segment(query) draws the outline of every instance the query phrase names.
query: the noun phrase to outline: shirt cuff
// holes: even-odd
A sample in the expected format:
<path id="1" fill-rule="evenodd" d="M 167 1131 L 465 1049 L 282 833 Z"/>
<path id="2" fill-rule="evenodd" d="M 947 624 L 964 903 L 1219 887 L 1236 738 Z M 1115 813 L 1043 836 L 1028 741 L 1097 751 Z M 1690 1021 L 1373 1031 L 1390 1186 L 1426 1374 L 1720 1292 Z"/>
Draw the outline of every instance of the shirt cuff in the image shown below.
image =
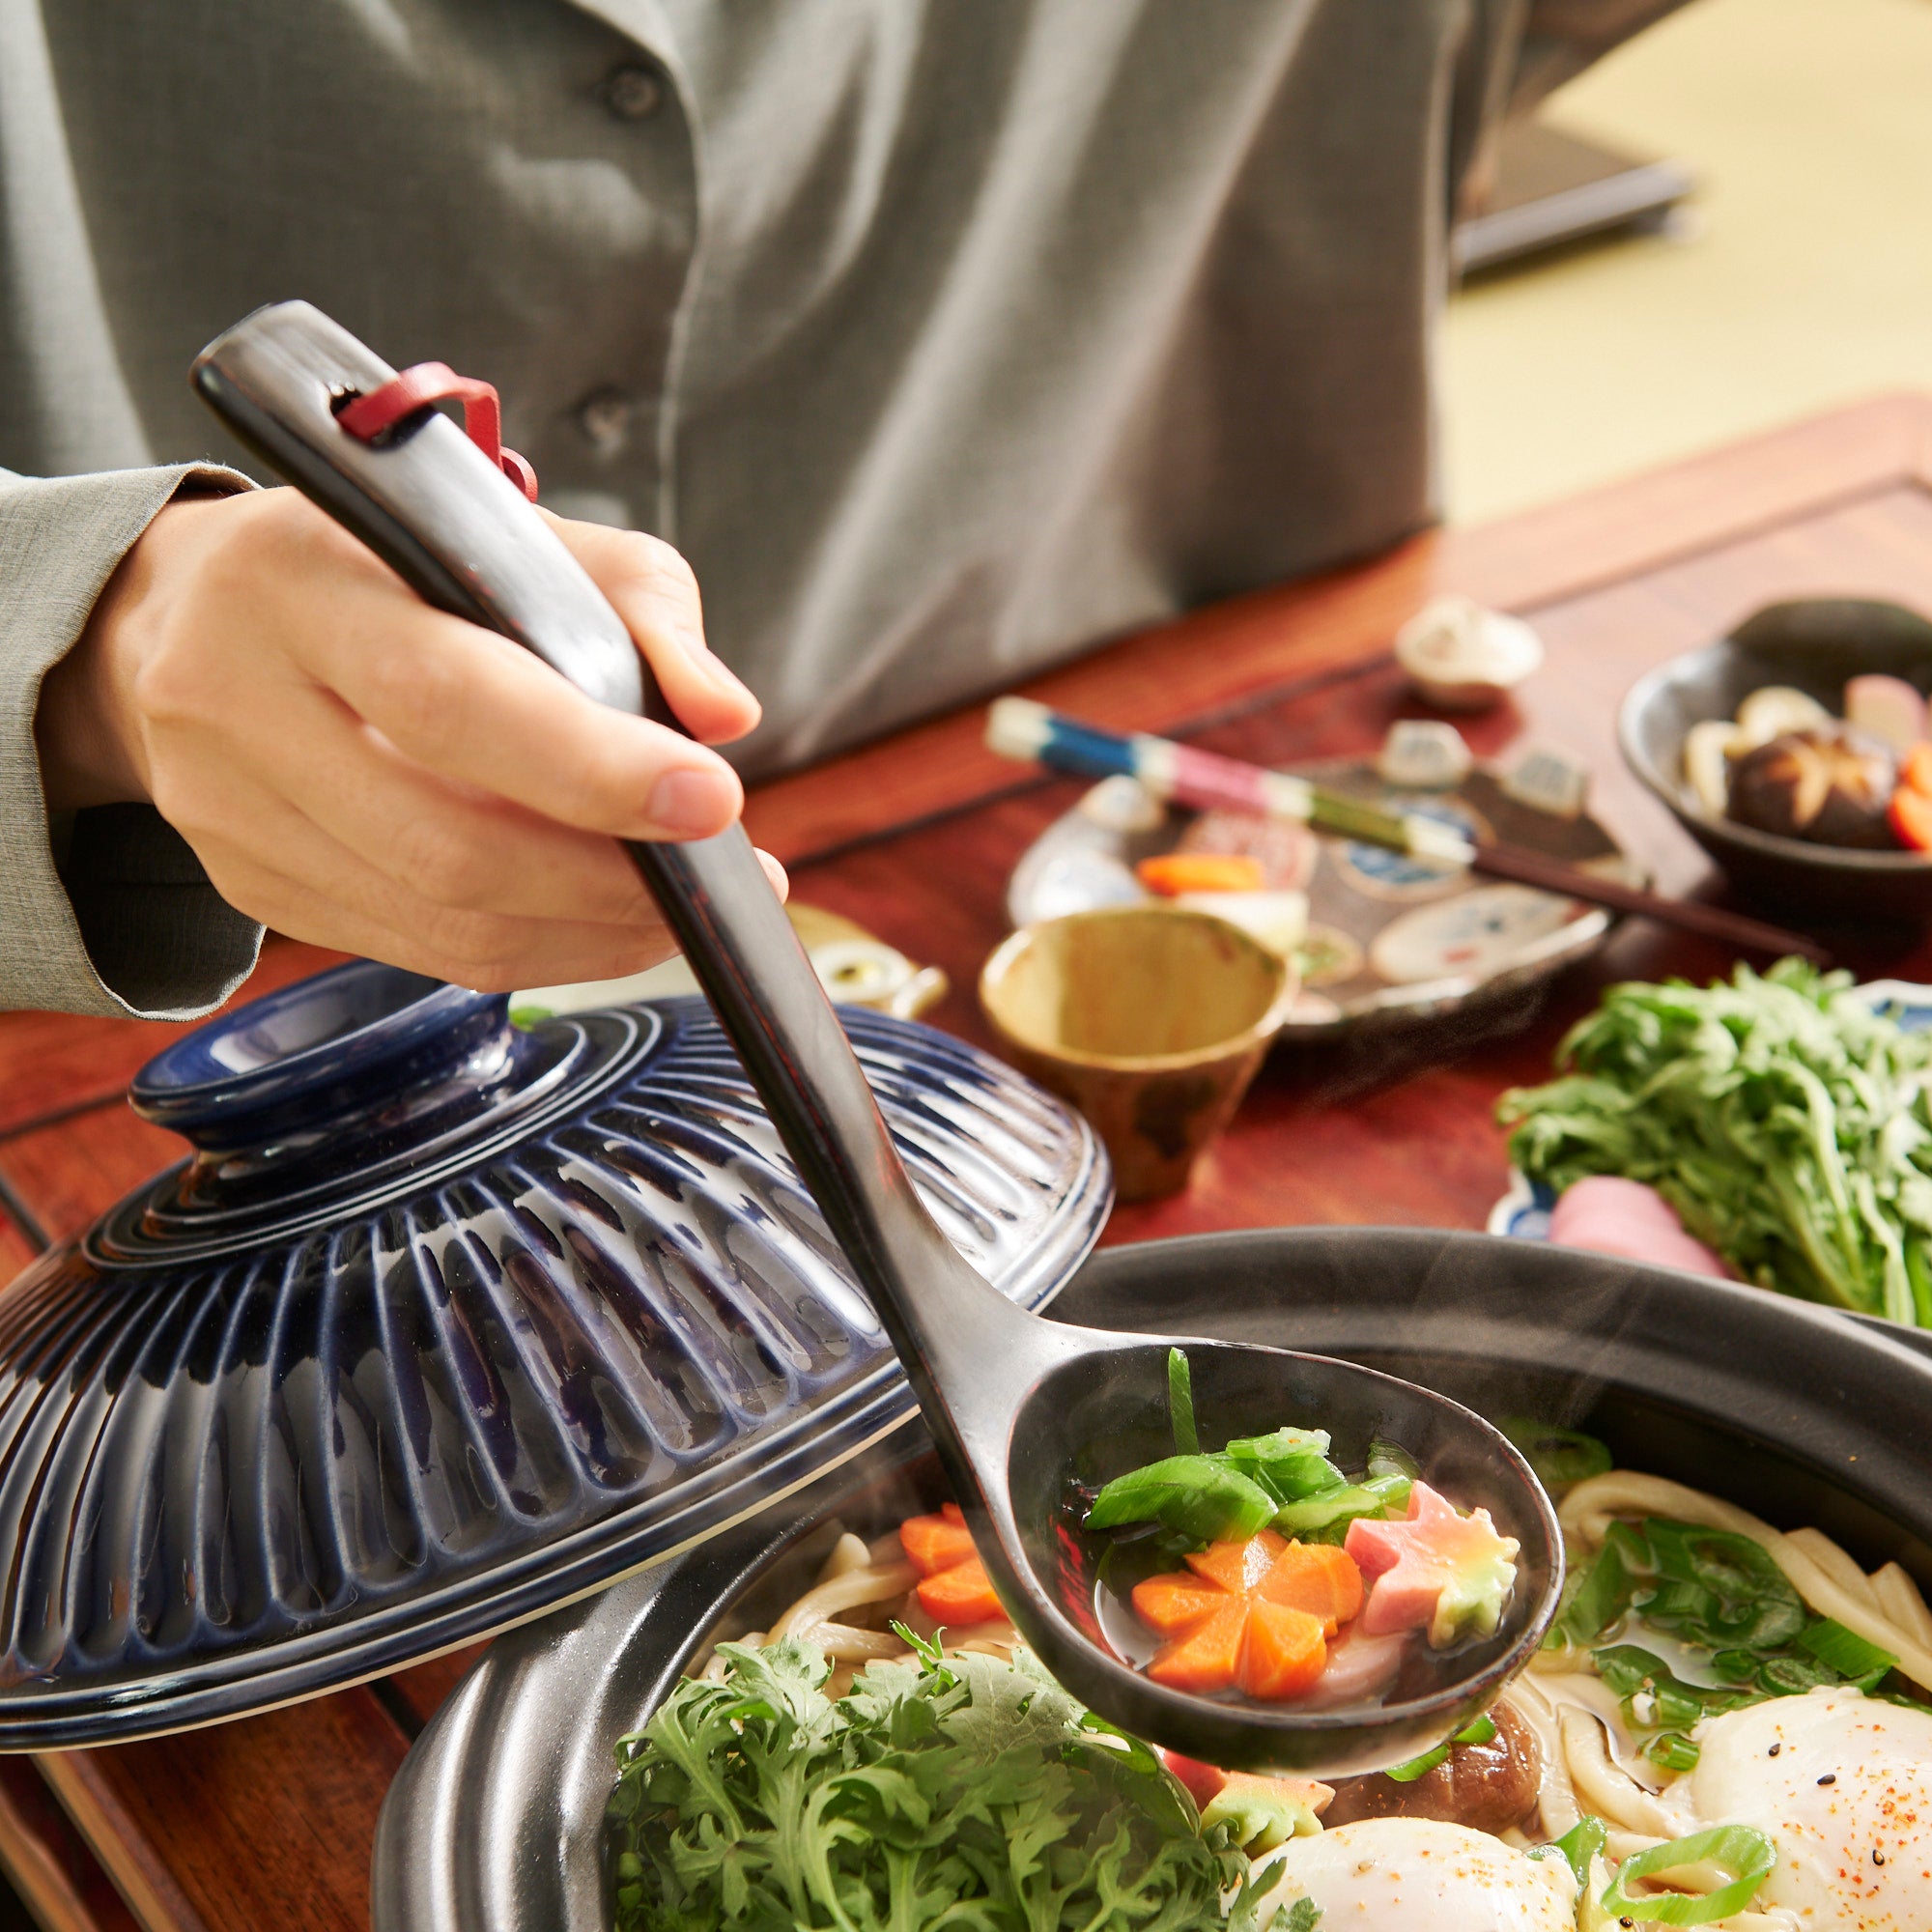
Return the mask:
<path id="1" fill-rule="evenodd" d="M 62 855 L 57 865 L 34 733 L 42 679 L 78 639 L 109 577 L 159 510 L 182 492 L 230 493 L 253 487 L 248 477 L 219 465 L 180 465 L 69 478 L 30 479 L 0 471 L 0 1006 L 184 1020 L 199 1017 L 221 1004 L 253 970 L 262 929 L 221 901 L 185 841 L 148 806 L 103 807 L 74 813 L 59 827 Z"/>

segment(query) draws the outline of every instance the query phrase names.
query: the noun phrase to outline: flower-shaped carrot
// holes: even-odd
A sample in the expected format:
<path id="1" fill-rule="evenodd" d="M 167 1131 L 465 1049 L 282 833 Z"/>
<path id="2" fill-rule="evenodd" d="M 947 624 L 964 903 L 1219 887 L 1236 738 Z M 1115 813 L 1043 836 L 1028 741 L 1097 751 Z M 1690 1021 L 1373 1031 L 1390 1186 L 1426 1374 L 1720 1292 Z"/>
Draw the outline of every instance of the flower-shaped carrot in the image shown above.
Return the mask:
<path id="1" fill-rule="evenodd" d="M 1361 1608 L 1362 1585 L 1358 1568 L 1347 1552 L 1334 1547 L 1289 1542 L 1269 1529 L 1248 1540 L 1216 1543 L 1186 1559 L 1189 1570 L 1147 1578 L 1131 1594 L 1141 1621 L 1168 1639 L 1149 1667 L 1149 1676 L 1179 1689 L 1208 1692 L 1234 1688 L 1261 1700 L 1281 1701 L 1302 1694 L 1315 1684 L 1326 1662 L 1326 1639 Z"/>
<path id="2" fill-rule="evenodd" d="M 978 1555 L 959 1506 L 948 1501 L 939 1514 L 909 1519 L 900 1525 L 899 1538 L 908 1559 L 922 1577 L 916 1590 L 923 1608 L 939 1623 L 958 1628 L 998 1619 L 1006 1614 Z"/>

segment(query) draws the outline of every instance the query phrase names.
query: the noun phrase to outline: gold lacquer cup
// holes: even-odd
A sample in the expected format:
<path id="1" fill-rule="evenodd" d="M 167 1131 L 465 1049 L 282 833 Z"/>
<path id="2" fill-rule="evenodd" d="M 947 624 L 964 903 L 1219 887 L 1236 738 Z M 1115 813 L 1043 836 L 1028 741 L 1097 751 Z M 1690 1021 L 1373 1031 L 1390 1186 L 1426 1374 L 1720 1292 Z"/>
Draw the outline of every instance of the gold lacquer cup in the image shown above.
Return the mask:
<path id="1" fill-rule="evenodd" d="M 1080 1109 L 1110 1150 L 1120 1198 L 1138 1201 L 1176 1193 L 1186 1185 L 1196 1158 L 1231 1120 L 1297 991 L 1297 977 L 1288 961 L 1232 923 L 1192 909 L 1145 903 L 1073 914 L 1018 929 L 992 953 L 980 976 L 980 1003 L 1014 1064 Z"/>

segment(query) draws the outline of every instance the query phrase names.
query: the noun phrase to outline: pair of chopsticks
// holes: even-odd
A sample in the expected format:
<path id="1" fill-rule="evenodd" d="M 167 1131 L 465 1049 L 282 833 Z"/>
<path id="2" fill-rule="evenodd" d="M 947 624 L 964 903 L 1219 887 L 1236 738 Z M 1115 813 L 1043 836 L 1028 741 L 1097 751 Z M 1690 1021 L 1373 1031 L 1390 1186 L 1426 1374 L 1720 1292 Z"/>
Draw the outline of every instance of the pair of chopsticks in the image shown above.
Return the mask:
<path id="1" fill-rule="evenodd" d="M 1307 780 L 1149 735 L 1122 736 L 1069 719 L 1031 700 L 1005 696 L 989 707 L 987 747 L 1003 756 L 1080 777 L 1130 776 L 1156 797 L 1198 810 L 1228 810 L 1307 825 L 1342 837 L 1404 852 L 1421 861 L 1476 871 L 1671 925 L 1747 950 L 1802 956 L 1827 966 L 1831 955 L 1814 940 L 1698 901 L 1679 900 L 1604 877 L 1519 846 L 1474 839 L 1422 813 L 1393 811 L 1316 785 Z"/>

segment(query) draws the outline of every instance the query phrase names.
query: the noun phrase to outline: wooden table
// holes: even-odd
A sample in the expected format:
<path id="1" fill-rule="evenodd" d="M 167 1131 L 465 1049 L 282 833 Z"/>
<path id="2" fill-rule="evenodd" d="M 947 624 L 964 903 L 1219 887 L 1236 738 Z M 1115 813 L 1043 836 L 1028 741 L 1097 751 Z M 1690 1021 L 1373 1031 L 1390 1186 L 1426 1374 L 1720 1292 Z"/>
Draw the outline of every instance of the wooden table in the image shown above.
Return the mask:
<path id="1" fill-rule="evenodd" d="M 1846 410 L 1670 469 L 1474 532 L 1425 536 L 1367 565 L 1233 602 L 1114 645 L 1030 687 L 1031 694 L 1106 724 L 1186 731 L 1208 746 L 1273 763 L 1372 748 L 1406 701 L 1387 652 L 1393 632 L 1432 590 L 1450 586 L 1534 619 L 1550 658 L 1520 704 L 1470 727 L 1478 753 L 1494 755 L 1520 735 L 1565 746 L 1594 762 L 1597 810 L 1679 893 L 1705 882 L 1702 856 L 1621 769 L 1611 738 L 1615 702 L 1638 669 L 1706 639 L 1754 606 L 1788 594 L 1858 592 L 1932 608 L 1932 398 L 1898 397 Z M 300 1924 L 308 1932 L 364 1926 L 371 1836 L 388 1777 L 474 1651 L 286 1711 L 155 1743 L 0 1762 L 0 1859 L 44 1925 L 197 1932 Z M 1489 1110 L 1501 1086 L 1542 1076 L 1555 1037 L 1610 978 L 1723 971 L 1719 950 L 1634 922 L 1564 980 L 1533 1028 L 1504 1041 L 1448 1037 L 1424 1053 L 1321 1051 L 1272 1063 L 1187 1196 L 1116 1211 L 1108 1241 L 1238 1226 L 1354 1221 L 1480 1227 L 1503 1181 L 1504 1154 Z M 954 981 L 938 1022 L 985 1042 L 972 992 L 980 961 L 1001 934 L 1004 878 L 1022 847 L 1078 794 L 1073 784 L 1034 778 L 984 753 L 975 711 L 765 787 L 749 807 L 753 833 L 790 864 L 797 895 L 850 915 Z M 46 1242 L 67 1235 L 182 1150 L 120 1104 L 126 1079 L 173 1031 L 162 1026 L 25 1013 L 0 1015 L 0 1264 L 10 1275 Z M 1932 946 L 1869 936 L 1848 964 L 1932 978 Z M 327 963 L 314 949 L 270 943 L 254 991 Z"/>

